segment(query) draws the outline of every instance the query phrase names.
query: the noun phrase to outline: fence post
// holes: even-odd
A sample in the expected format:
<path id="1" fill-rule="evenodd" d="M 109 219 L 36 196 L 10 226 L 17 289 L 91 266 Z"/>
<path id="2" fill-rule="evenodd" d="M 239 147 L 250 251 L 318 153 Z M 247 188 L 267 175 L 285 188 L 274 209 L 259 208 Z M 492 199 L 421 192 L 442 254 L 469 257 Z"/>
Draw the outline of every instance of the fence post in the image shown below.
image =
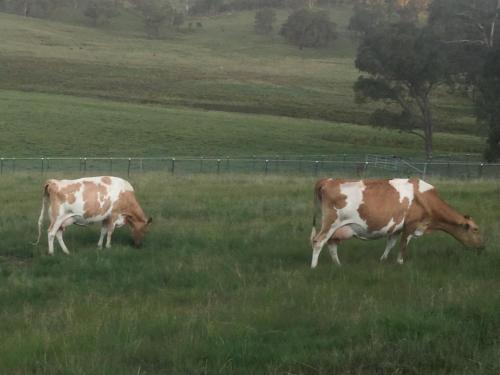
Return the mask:
<path id="1" fill-rule="evenodd" d="M 112 174 L 113 170 L 113 159 L 111 156 L 109 159 L 109 166 L 110 174 Z"/>
<path id="2" fill-rule="evenodd" d="M 367 161 L 366 160 L 363 168 L 363 176 L 367 175 L 366 174 L 366 172 L 368 169 L 369 162 Z"/>
<path id="3" fill-rule="evenodd" d="M 225 172 L 229 172 L 230 161 L 229 156 L 226 156 L 226 169 L 227 171 Z"/>
<path id="4" fill-rule="evenodd" d="M 129 156 L 128 160 L 127 173 L 127 177 L 131 176 L 130 175 L 131 163 L 131 159 Z"/>
<path id="5" fill-rule="evenodd" d="M 202 155 L 200 158 L 200 173 L 204 172 L 203 171 L 203 162 L 204 158 Z"/>
<path id="6" fill-rule="evenodd" d="M 3 174 L 4 158 L 2 158 L 4 157 L 0 158 L 0 175 Z"/>
<path id="7" fill-rule="evenodd" d="M 269 174 L 268 173 L 268 169 L 269 161 L 267 158 L 265 161 L 265 175 Z"/>
<path id="8" fill-rule="evenodd" d="M 44 159 L 42 156 L 41 161 L 41 174 L 45 173 L 44 172 Z"/>
<path id="9" fill-rule="evenodd" d="M 221 173 L 220 172 L 220 167 L 221 159 L 217 159 L 217 174 Z"/>
<path id="10" fill-rule="evenodd" d="M 85 158 L 87 157 L 83 158 L 83 169 L 84 173 L 86 173 L 87 167 L 87 158 Z"/>
<path id="11" fill-rule="evenodd" d="M 422 179 L 426 180 L 424 179 L 426 179 L 428 164 L 428 160 L 425 161 L 427 162 L 425 162 L 422 174 Z"/>
<path id="12" fill-rule="evenodd" d="M 314 173 L 316 177 L 318 175 L 319 165 L 319 161 L 315 161 Z"/>
<path id="13" fill-rule="evenodd" d="M 175 172 L 175 160 L 177 159 L 173 158 L 171 160 L 171 174 L 173 175 Z"/>
<path id="14" fill-rule="evenodd" d="M 14 157 L 12 160 L 12 170 L 14 174 L 16 171 L 16 160 Z"/>
<path id="15" fill-rule="evenodd" d="M 480 178 L 481 179 L 483 175 L 483 171 L 484 163 L 481 162 L 479 166 L 478 174 L 478 178 Z"/>

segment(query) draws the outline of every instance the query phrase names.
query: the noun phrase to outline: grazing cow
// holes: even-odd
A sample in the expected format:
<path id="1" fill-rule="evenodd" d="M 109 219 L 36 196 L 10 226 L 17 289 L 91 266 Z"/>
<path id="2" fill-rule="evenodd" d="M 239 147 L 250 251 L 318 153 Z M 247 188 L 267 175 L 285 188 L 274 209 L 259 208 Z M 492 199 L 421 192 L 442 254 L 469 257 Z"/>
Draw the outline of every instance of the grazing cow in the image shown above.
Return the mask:
<path id="1" fill-rule="evenodd" d="M 315 203 L 315 211 L 311 236 L 311 243 L 313 251 L 311 267 L 316 268 L 321 248 L 327 243 L 332 260 L 340 266 L 337 249 L 339 242 L 355 237 L 366 240 L 388 237 L 387 245 L 380 260 L 385 260 L 400 236 L 400 250 L 397 261 L 403 263 L 407 245 L 412 237 L 418 237 L 434 230 L 440 230 L 448 233 L 467 246 L 482 249 L 483 239 L 475 222 L 468 216 L 464 216 L 452 208 L 438 196 L 436 189 L 431 185 L 420 179 L 362 180 L 322 179 L 317 182 L 314 189 Z M 316 234 L 315 222 L 317 213 L 321 210 L 322 214 L 321 230 Z"/>
<path id="2" fill-rule="evenodd" d="M 36 244 L 39 243 L 46 202 L 48 206 L 50 222 L 48 230 L 48 252 L 52 255 L 54 251 L 54 236 L 58 241 L 64 253 L 70 254 L 63 240 L 63 233 L 66 227 L 72 224 L 83 225 L 98 222 L 102 223 L 98 247 L 102 248 L 104 237 L 107 233 L 106 248 L 111 247 L 111 236 L 115 228 L 127 224 L 131 228 L 135 245 L 139 246 L 152 219 L 147 219 L 135 196 L 133 187 L 125 180 L 115 177 L 105 176 L 101 177 L 92 177 L 73 180 L 59 180 L 51 179 L 45 182 L 44 187 L 41 212 L 38 223 L 38 238 Z"/>

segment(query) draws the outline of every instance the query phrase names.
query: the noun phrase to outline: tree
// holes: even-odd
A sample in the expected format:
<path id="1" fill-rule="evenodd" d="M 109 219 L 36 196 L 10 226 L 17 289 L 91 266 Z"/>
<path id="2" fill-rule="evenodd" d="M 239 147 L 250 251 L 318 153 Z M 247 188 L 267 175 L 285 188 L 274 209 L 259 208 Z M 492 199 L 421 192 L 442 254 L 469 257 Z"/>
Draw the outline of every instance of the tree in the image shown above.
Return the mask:
<path id="1" fill-rule="evenodd" d="M 172 25 L 174 20 L 175 12 L 172 6 L 168 2 L 157 0 L 145 0 L 140 2 L 139 7 L 142 13 L 144 19 L 145 29 L 148 37 L 153 38 L 160 38 L 160 28 L 166 24 L 170 26 Z"/>
<path id="2" fill-rule="evenodd" d="M 272 9 L 268 8 L 264 8 L 257 11 L 255 16 L 255 20 L 254 27 L 255 31 L 259 33 L 271 33 L 273 30 L 273 25 L 276 20 L 276 12 Z"/>
<path id="3" fill-rule="evenodd" d="M 422 28 L 410 23 L 398 23 L 379 27 L 365 35 L 359 47 L 355 64 L 358 69 L 369 74 L 366 76 L 360 76 L 354 86 L 357 101 L 362 102 L 367 100 L 380 101 L 399 108 L 399 112 L 394 112 L 390 106 L 372 113 L 372 124 L 382 126 L 390 126 L 417 136 L 423 139 L 425 147 L 425 152 L 428 158 L 432 157 L 434 124 L 430 99 L 430 95 L 435 88 L 447 80 L 447 62 L 438 39 L 429 28 Z"/>
<path id="4" fill-rule="evenodd" d="M 498 147 L 498 139 L 500 132 L 498 125 L 498 115 L 493 104 L 497 102 L 494 96 L 499 94 L 495 87 L 495 70 L 491 67 L 492 61 L 498 61 L 497 53 L 500 43 L 500 28 L 498 24 L 500 15 L 500 0 L 434 0 L 430 7 L 429 14 L 429 22 L 442 41 L 442 48 L 449 56 L 448 60 L 453 62 L 449 67 L 455 84 L 459 87 L 465 87 L 468 92 L 472 92 L 472 98 L 475 104 L 477 117 L 480 122 L 488 123 L 490 130 L 485 155 L 488 160 L 492 161 L 499 158 Z"/>
<path id="5" fill-rule="evenodd" d="M 384 23 L 403 22 L 412 22 L 416 23 L 425 12 L 428 6 L 429 0 L 357 0 L 354 5 L 353 14 L 348 25 L 348 29 L 359 34 L 363 34 Z"/>
<path id="6" fill-rule="evenodd" d="M 108 22 L 112 18 L 118 15 L 119 13 L 114 1 L 110 0 L 93 0 L 88 3 L 86 8 L 84 11 L 84 15 L 91 20 L 92 24 L 95 26 L 100 22 Z"/>
<path id="7" fill-rule="evenodd" d="M 290 43 L 298 45 L 301 50 L 304 47 L 325 47 L 337 38 L 336 25 L 330 21 L 327 15 L 325 12 L 319 11 L 313 11 L 306 9 L 302 9 L 294 12 L 290 15 L 285 23 L 281 26 L 280 34 L 286 38 Z"/>
<path id="8" fill-rule="evenodd" d="M 475 101 L 478 118 L 482 121 L 486 122 L 489 126 L 489 131 L 485 156 L 486 160 L 490 161 L 494 161 L 500 158 L 500 47 L 490 53 L 486 59 L 480 81 L 478 82 L 479 92 Z"/>

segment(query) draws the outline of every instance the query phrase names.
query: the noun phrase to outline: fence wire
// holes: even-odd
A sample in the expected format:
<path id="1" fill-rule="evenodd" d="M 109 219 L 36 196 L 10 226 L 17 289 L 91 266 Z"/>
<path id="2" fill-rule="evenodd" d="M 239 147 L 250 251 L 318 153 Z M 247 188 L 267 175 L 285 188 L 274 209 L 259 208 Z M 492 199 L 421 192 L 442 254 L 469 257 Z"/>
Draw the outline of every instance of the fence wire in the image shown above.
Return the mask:
<path id="1" fill-rule="evenodd" d="M 342 154 L 340 155 L 322 155 L 316 158 L 309 158 L 305 156 L 289 159 L 255 156 L 246 158 L 216 157 L 148 157 L 138 158 L 116 157 L 57 157 L 23 158 L 6 157 L 0 158 L 0 176 L 16 173 L 40 173 L 44 174 L 57 173 L 107 175 L 116 175 L 127 176 L 149 172 L 176 174 L 211 174 L 244 173 L 327 176 L 342 177 L 407 177 L 411 176 L 451 178 L 455 179 L 500 178 L 500 164 L 491 164 L 469 159 L 461 160 L 439 159 L 430 161 L 405 159 L 393 156 L 379 155 L 371 155 L 357 156 Z"/>

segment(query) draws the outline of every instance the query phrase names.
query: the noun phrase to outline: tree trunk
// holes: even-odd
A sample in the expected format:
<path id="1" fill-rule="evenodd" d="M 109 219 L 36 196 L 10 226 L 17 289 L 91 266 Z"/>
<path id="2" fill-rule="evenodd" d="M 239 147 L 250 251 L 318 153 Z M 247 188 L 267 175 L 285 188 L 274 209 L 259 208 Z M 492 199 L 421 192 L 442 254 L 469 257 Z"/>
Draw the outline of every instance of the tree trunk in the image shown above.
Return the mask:
<path id="1" fill-rule="evenodd" d="M 424 96 L 422 103 L 422 109 L 424 121 L 425 146 L 426 156 L 427 159 L 431 159 L 433 151 L 433 122 L 430 104 L 427 96 Z"/>
<path id="2" fill-rule="evenodd" d="M 24 17 L 28 17 L 30 14 L 30 0 L 25 0 L 24 3 Z"/>

